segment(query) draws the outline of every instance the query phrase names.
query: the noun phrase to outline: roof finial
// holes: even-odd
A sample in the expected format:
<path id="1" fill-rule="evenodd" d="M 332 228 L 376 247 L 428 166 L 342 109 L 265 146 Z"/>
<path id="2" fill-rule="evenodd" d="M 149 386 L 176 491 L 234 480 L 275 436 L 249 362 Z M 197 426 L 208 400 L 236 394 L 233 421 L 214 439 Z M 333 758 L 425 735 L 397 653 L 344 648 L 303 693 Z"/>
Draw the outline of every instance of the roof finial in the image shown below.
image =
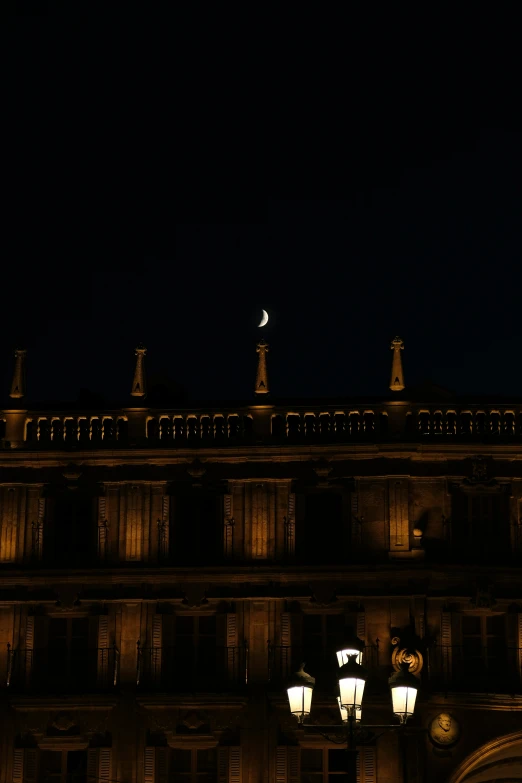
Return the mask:
<path id="1" fill-rule="evenodd" d="M 24 397 L 26 392 L 25 365 L 25 359 L 27 352 L 25 349 L 15 349 L 15 362 L 13 378 L 10 394 L 10 397 L 18 399 Z"/>
<path id="2" fill-rule="evenodd" d="M 266 361 L 266 354 L 268 351 L 268 344 L 262 339 L 257 345 L 257 352 L 259 355 L 257 371 L 255 393 L 258 394 L 265 394 L 269 393 Z"/>
<path id="3" fill-rule="evenodd" d="M 400 391 L 405 388 L 404 375 L 402 365 L 401 352 L 404 348 L 404 344 L 402 338 L 396 337 L 392 340 L 391 347 L 393 351 L 392 369 L 390 386 L 390 390 L 395 391 Z"/>
<path id="4" fill-rule="evenodd" d="M 131 393 L 131 396 L 140 397 L 145 397 L 146 393 L 146 389 L 144 367 L 144 357 L 148 350 L 141 344 L 139 344 L 136 349 L 135 354 L 137 358 Z"/>

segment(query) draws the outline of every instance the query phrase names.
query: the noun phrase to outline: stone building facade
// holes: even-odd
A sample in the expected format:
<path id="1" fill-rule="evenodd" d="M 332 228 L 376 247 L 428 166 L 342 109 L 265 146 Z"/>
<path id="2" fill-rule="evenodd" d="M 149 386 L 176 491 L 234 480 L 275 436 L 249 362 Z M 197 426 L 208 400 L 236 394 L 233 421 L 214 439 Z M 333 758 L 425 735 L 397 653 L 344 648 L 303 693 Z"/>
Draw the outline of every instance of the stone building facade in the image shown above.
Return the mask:
<path id="1" fill-rule="evenodd" d="M 333 783 L 345 770 L 336 725 L 340 723 L 335 687 L 335 649 L 350 627 L 365 644 L 364 660 L 369 676 L 362 723 L 393 724 L 387 678 L 405 660 L 420 682 L 417 708 L 404 737 L 393 730 L 368 734 L 359 754 L 358 783 L 480 783 L 522 780 L 522 400 L 460 399 L 439 388 L 409 389 L 403 383 L 400 340 L 394 340 L 391 394 L 387 398 L 283 402 L 267 396 L 266 346 L 262 344 L 254 400 L 241 405 L 148 407 L 145 391 L 144 348 L 140 346 L 129 405 L 102 409 L 56 408 L 25 404 L 24 352 L 17 352 L 11 399 L 0 414 L 3 440 L 0 455 L 0 783 L 115 781 L 125 783 Z M 309 726 L 301 728 L 290 714 L 283 681 L 302 660 L 317 680 Z"/>

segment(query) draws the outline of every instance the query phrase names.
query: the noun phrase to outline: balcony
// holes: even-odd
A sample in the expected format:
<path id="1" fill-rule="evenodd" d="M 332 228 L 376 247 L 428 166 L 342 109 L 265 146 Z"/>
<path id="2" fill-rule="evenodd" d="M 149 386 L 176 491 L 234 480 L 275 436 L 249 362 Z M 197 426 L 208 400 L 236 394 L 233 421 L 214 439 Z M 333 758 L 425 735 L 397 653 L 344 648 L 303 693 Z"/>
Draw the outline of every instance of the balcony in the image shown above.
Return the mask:
<path id="1" fill-rule="evenodd" d="M 464 646 L 433 646 L 427 649 L 427 665 L 424 673 L 426 686 L 432 691 L 448 691 L 490 694 L 522 694 L 522 648 L 505 647 L 501 650 L 495 650 L 494 657 L 490 648 L 483 647 L 479 650 L 474 650 L 472 656 Z"/>
<path id="2" fill-rule="evenodd" d="M 112 691 L 117 687 L 119 671 L 119 652 L 116 647 L 90 649 L 58 654 L 48 649 L 20 650 L 13 650 L 8 646 L 6 685 L 12 693 L 96 693 Z"/>
<path id="3" fill-rule="evenodd" d="M 246 684 L 248 672 L 248 649 L 246 645 L 235 647 L 214 647 L 207 649 L 196 649 L 188 650 L 172 646 L 166 647 L 138 647 L 137 685 L 144 690 L 176 693 L 187 692 L 220 692 L 240 689 Z"/>

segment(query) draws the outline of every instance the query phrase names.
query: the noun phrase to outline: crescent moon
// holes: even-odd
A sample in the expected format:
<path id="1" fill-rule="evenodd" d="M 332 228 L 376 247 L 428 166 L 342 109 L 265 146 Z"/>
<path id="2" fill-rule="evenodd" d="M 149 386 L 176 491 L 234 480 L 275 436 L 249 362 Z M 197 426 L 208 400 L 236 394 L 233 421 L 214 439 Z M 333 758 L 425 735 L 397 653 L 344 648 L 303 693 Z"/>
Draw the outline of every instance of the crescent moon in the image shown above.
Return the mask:
<path id="1" fill-rule="evenodd" d="M 261 327 L 265 326 L 269 319 L 269 317 L 266 311 L 264 310 L 262 310 L 262 317 L 261 321 L 258 325 L 258 327 Z"/>

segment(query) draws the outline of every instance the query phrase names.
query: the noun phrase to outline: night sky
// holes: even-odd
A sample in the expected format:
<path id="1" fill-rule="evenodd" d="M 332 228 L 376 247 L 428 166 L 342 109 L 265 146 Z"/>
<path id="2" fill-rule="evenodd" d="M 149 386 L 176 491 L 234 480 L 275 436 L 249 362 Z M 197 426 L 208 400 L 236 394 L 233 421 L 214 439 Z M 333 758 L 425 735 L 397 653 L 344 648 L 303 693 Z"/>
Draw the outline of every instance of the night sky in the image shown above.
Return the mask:
<path id="1" fill-rule="evenodd" d="M 429 96 L 420 75 L 379 81 L 367 68 L 347 114 L 331 112 L 328 123 L 304 124 L 287 159 L 271 128 L 264 147 L 244 143 L 241 154 L 224 162 L 218 144 L 192 154 L 179 133 L 192 134 L 179 107 L 166 119 L 139 107 L 145 91 L 134 79 L 138 58 L 131 39 L 110 55 L 105 40 L 101 57 L 74 57 L 75 41 L 53 50 L 47 18 L 11 19 L 4 28 L 8 67 L 4 106 L 10 140 L 4 149 L 4 191 L 10 205 L 5 213 L 0 344 L 4 391 L 8 391 L 16 345 L 27 347 L 30 400 L 74 399 L 82 388 L 126 403 L 132 379 L 135 347 L 140 340 L 149 348 L 146 363 L 148 378 L 172 390 L 173 398 L 246 399 L 253 397 L 257 339 L 269 341 L 269 379 L 273 397 L 387 395 L 391 363 L 390 340 L 397 334 L 405 340 L 403 356 L 407 386 L 430 380 L 458 393 L 496 394 L 522 398 L 522 217 L 522 133 L 517 117 L 519 93 L 509 46 L 497 66 L 504 79 L 496 81 L 487 62 L 454 75 L 450 65 L 429 70 Z M 262 307 L 271 315 L 267 328 L 257 329 Z M 240 175 L 245 159 L 251 161 L 251 176 Z M 204 157 L 216 153 L 209 170 Z M 303 195 L 291 201 L 277 195 Z M 81 43 L 89 55 L 86 35 Z"/>

